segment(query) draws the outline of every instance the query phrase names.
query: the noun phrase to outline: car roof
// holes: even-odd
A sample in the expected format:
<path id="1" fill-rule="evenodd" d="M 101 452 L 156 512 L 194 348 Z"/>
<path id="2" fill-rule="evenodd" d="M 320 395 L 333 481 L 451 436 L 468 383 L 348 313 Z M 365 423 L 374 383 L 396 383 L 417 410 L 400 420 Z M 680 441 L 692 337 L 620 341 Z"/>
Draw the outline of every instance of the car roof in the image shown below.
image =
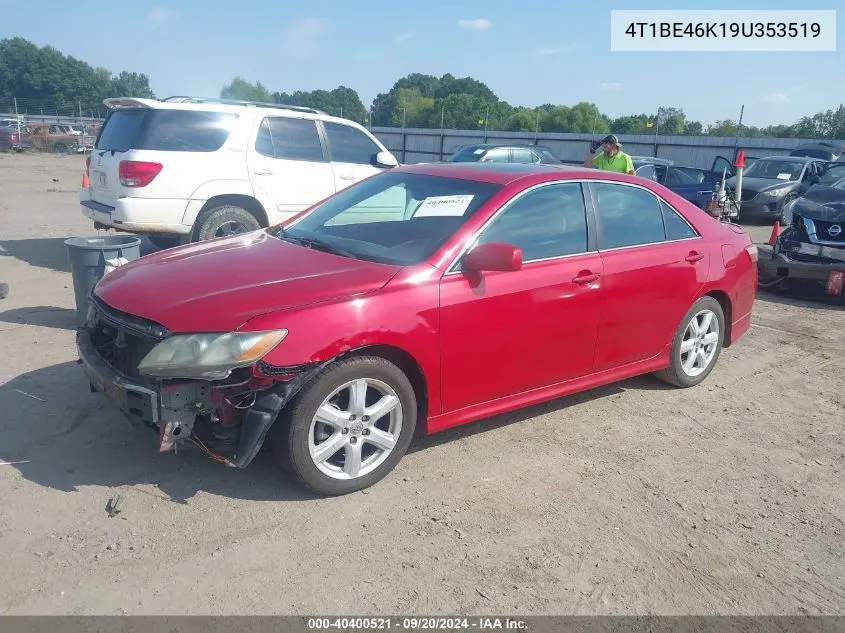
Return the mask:
<path id="1" fill-rule="evenodd" d="M 470 149 L 497 149 L 506 148 L 529 149 L 534 149 L 551 150 L 548 146 L 514 143 L 516 144 L 504 143 L 480 143 L 476 144 L 470 144 L 461 146 L 459 151 Z"/>
<path id="2" fill-rule="evenodd" d="M 448 178 L 455 178 L 506 185 L 527 177 L 539 177 L 540 181 L 544 180 L 586 178 L 595 178 L 598 174 L 616 179 L 625 180 L 626 175 L 590 169 L 585 167 L 559 164 L 499 163 L 480 163 L 476 162 L 462 163 L 445 162 L 443 163 L 422 163 L 403 165 L 393 169 L 406 173 L 411 173 Z"/>

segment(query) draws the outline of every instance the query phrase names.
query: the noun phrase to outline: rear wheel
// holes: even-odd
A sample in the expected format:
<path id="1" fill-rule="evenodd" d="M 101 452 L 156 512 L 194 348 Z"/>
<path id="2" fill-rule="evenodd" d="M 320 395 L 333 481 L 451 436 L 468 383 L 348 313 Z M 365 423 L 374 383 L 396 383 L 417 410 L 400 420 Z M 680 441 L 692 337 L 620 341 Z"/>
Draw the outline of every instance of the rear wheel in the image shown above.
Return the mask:
<path id="1" fill-rule="evenodd" d="M 686 314 L 676 332 L 670 352 L 670 367 L 654 374 L 660 379 L 670 384 L 684 388 L 698 385 L 709 375 L 716 363 L 722 349 L 725 327 L 723 310 L 718 301 L 712 297 L 706 296 L 698 300 Z"/>
<path id="2" fill-rule="evenodd" d="M 198 241 L 232 236 L 258 230 L 261 226 L 258 220 L 247 210 L 241 207 L 233 205 L 224 205 L 208 209 L 199 218 L 196 227 L 196 236 Z"/>
<path id="3" fill-rule="evenodd" d="M 417 407 L 415 393 L 407 376 L 396 366 L 381 357 L 355 357 L 333 363 L 320 372 L 286 407 L 272 443 L 277 459 L 305 486 L 318 493 L 326 495 L 343 495 L 372 486 L 390 473 L 408 449 L 416 427 Z"/>

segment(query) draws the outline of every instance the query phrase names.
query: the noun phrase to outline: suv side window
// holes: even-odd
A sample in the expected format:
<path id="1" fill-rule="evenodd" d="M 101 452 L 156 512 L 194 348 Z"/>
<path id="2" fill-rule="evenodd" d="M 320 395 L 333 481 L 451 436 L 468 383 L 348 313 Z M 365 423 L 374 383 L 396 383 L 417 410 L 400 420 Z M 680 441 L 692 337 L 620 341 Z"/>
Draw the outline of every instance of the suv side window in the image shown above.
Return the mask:
<path id="1" fill-rule="evenodd" d="M 661 208 L 665 230 L 666 240 L 677 240 L 693 238 L 699 236 L 695 231 L 677 211 L 661 200 L 659 203 Z"/>
<path id="2" fill-rule="evenodd" d="M 323 122 L 327 135 L 331 158 L 332 162 L 370 165 L 374 165 L 374 158 L 381 150 L 368 136 L 359 130 L 350 126 L 331 122 Z"/>
<path id="3" fill-rule="evenodd" d="M 540 161 L 538 157 L 534 153 L 527 149 L 516 148 L 512 150 L 512 162 L 517 163 L 539 163 Z"/>
<path id="4" fill-rule="evenodd" d="M 609 249 L 663 242 L 666 238 L 661 208 L 657 197 L 644 189 L 632 186 L 606 183 L 592 183 L 597 202 L 597 213 L 600 229 L 600 249 Z"/>
<path id="5" fill-rule="evenodd" d="M 255 150 L 261 154 L 283 160 L 318 162 L 325 161 L 323 151 L 316 125 L 314 120 L 285 117 L 266 117 L 262 122 L 256 139 Z"/>
<path id="6" fill-rule="evenodd" d="M 506 149 L 490 149 L 486 154 L 483 159 L 484 162 L 494 162 L 505 163 L 510 162 L 510 150 Z"/>
<path id="7" fill-rule="evenodd" d="M 586 211 L 581 185 L 577 183 L 563 183 L 543 186 L 522 196 L 503 211 L 486 227 L 477 243 L 504 242 L 521 248 L 524 262 L 587 252 L 587 234 Z"/>

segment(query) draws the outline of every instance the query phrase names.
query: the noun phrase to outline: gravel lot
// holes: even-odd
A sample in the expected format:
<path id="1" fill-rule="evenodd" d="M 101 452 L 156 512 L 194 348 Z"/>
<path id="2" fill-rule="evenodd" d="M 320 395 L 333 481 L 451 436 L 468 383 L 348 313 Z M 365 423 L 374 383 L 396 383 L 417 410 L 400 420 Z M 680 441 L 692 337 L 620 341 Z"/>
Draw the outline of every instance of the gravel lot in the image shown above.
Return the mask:
<path id="1" fill-rule="evenodd" d="M 710 379 L 696 389 L 674 390 L 646 376 L 417 441 L 394 473 L 369 491 L 335 499 L 313 499 L 285 479 L 265 451 L 247 471 L 232 471 L 194 452 L 159 456 L 151 432 L 133 428 L 100 397 L 93 394 L 75 361 L 73 295 L 63 239 L 94 233 L 75 203 L 84 158 L 0 154 L 0 280 L 10 283 L 10 295 L 0 302 L 0 537 L 0 614 L 406 614 L 410 613 L 617 614 L 845 614 L 845 350 L 843 309 L 759 294 L 752 329 L 738 345 L 724 352 Z M 116 493 L 122 496 L 122 512 L 110 519 L 105 505 Z M 758 241 L 767 239 L 769 227 L 751 228 Z"/>

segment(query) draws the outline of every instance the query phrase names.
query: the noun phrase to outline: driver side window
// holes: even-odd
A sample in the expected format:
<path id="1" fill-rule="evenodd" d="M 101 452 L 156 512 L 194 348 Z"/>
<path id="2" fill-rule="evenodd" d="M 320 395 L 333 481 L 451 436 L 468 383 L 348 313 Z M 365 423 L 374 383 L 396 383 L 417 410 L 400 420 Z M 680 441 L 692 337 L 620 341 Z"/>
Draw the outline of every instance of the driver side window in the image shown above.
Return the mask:
<path id="1" fill-rule="evenodd" d="M 497 242 L 510 244 L 521 249 L 524 262 L 546 259 L 587 252 L 587 240 L 586 209 L 580 183 L 562 183 L 543 186 L 520 197 L 496 217 L 484 230 L 478 240 L 478 244 Z"/>

